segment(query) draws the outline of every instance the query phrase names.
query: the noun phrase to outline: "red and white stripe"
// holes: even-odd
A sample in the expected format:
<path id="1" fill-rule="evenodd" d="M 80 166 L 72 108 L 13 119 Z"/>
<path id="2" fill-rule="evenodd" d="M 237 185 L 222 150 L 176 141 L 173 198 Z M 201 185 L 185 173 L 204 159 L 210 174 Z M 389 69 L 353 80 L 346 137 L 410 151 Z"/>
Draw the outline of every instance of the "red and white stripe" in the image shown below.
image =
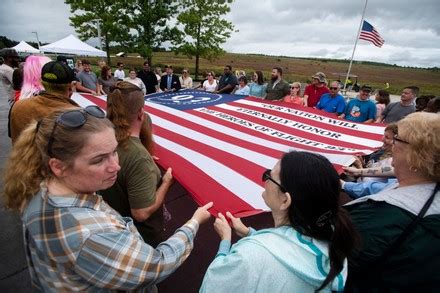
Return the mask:
<path id="1" fill-rule="evenodd" d="M 368 154 L 381 146 L 382 126 L 358 124 L 341 120 L 317 110 L 299 106 L 261 100 L 248 97 L 234 102 L 190 110 L 182 111 L 158 104 L 146 102 L 145 109 L 151 116 L 154 126 L 154 137 L 156 144 L 156 155 L 160 159 L 156 162 L 165 168 L 172 167 L 174 176 L 190 193 L 199 204 L 214 201 L 213 213 L 229 211 L 239 216 L 245 216 L 268 210 L 261 196 L 264 184 L 261 180 L 261 175 L 265 169 L 271 169 L 284 153 L 290 150 L 303 150 L 322 154 L 330 160 L 339 172 L 343 166 L 353 163 L 353 154 Z M 106 98 L 75 94 L 73 99 L 83 106 L 94 104 L 106 109 Z"/>
<path id="2" fill-rule="evenodd" d="M 359 38 L 360 39 L 372 42 L 375 46 L 380 47 L 384 44 L 384 40 L 377 31 L 373 28 L 373 29 L 371 32 L 362 30 L 360 33 Z"/>

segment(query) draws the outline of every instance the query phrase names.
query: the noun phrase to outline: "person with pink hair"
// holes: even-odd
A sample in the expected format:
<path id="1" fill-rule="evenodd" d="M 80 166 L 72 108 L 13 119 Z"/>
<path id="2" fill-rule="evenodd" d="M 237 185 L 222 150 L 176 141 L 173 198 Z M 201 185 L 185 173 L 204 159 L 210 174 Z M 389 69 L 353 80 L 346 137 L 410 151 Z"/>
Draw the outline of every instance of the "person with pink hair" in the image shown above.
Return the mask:
<path id="1" fill-rule="evenodd" d="M 42 67 L 47 63 L 51 61 L 50 57 L 36 55 L 32 55 L 27 57 L 23 68 L 23 83 L 19 100 L 29 98 L 36 95 L 44 89 L 42 84 L 41 73 Z"/>

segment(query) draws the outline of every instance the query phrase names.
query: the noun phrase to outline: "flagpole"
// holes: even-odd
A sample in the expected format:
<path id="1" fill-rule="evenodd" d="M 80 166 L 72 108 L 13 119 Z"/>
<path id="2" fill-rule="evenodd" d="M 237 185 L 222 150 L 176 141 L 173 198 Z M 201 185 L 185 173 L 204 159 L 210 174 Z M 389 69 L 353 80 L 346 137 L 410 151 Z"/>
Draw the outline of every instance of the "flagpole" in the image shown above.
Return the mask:
<path id="1" fill-rule="evenodd" d="M 368 1 L 369 0 L 366 0 L 365 3 L 358 31 L 356 37 L 354 46 L 352 54 L 350 61 L 349 66 L 344 84 L 343 92 L 345 93 L 346 91 L 347 82 L 350 74 L 351 69 L 355 51 L 356 49 L 357 43 L 359 39 L 360 32 L 363 24 L 365 13 Z"/>

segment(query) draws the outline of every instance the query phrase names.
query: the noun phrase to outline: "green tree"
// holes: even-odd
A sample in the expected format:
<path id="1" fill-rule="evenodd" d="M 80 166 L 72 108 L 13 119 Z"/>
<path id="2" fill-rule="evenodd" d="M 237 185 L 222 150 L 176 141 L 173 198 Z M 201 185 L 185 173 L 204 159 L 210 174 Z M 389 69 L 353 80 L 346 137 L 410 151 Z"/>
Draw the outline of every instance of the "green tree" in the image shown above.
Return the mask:
<path id="1" fill-rule="evenodd" d="M 175 28 L 169 27 L 169 22 L 177 10 L 179 4 L 177 1 L 165 0 L 132 0 L 127 7 L 127 16 L 124 20 L 130 29 L 131 41 L 126 44 L 137 51 L 142 56 L 146 58 L 151 65 L 153 51 L 161 46 L 164 42 L 174 40 L 179 37 L 179 31 Z"/>
<path id="2" fill-rule="evenodd" d="M 121 15 L 125 15 L 127 4 L 127 2 L 133 2 L 133 0 L 124 0 L 120 1 L 116 0 L 89 0 L 85 1 L 71 0 L 65 0 L 65 3 L 70 5 L 71 11 L 74 15 L 69 18 L 76 31 L 82 40 L 86 40 L 98 36 L 98 30 L 97 23 L 98 21 L 101 32 L 101 37 L 105 50 L 107 53 L 107 63 L 110 64 L 110 42 L 123 42 L 128 40 L 129 38 L 128 30 L 124 22 L 125 18 L 119 16 Z"/>
<path id="3" fill-rule="evenodd" d="M 183 35 L 179 42 L 173 42 L 173 52 L 184 54 L 191 58 L 195 56 L 196 60 L 195 69 L 195 79 L 197 79 L 199 72 L 199 61 L 200 57 L 206 58 L 212 60 L 225 52 L 220 46 L 229 38 L 234 28 L 232 23 L 222 18 L 223 15 L 227 14 L 230 10 L 229 4 L 234 0 L 215 0 L 211 1 L 201 0 L 181 0 L 181 12 L 177 18 L 177 24 L 183 27 Z"/>

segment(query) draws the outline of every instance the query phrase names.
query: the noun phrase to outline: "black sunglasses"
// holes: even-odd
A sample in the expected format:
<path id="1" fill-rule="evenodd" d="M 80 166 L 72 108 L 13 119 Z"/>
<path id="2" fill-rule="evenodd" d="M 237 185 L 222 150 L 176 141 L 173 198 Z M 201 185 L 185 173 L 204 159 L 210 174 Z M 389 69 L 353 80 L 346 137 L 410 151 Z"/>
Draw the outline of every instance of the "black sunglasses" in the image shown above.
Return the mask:
<path id="1" fill-rule="evenodd" d="M 394 145 L 396 140 L 397 141 L 401 143 L 407 144 L 411 144 L 410 143 L 404 140 L 399 138 L 397 134 L 393 136 L 393 143 Z"/>
<path id="2" fill-rule="evenodd" d="M 268 180 L 272 181 L 272 182 L 278 186 L 283 193 L 287 192 L 287 191 L 281 184 L 277 182 L 270 176 L 271 170 L 272 169 L 266 169 L 262 175 L 262 181 L 265 182 Z"/>
<path id="3" fill-rule="evenodd" d="M 67 111 L 58 116 L 56 120 L 48 142 L 48 153 L 52 158 L 52 145 L 54 141 L 54 136 L 56 129 L 59 124 L 69 128 L 80 128 L 86 123 L 87 119 L 87 114 L 97 118 L 105 118 L 105 113 L 100 107 L 93 105 L 85 107 L 84 109 L 78 109 Z"/>
<path id="4" fill-rule="evenodd" d="M 333 90 L 337 90 L 339 88 L 335 87 L 331 87 L 328 89 Z"/>

